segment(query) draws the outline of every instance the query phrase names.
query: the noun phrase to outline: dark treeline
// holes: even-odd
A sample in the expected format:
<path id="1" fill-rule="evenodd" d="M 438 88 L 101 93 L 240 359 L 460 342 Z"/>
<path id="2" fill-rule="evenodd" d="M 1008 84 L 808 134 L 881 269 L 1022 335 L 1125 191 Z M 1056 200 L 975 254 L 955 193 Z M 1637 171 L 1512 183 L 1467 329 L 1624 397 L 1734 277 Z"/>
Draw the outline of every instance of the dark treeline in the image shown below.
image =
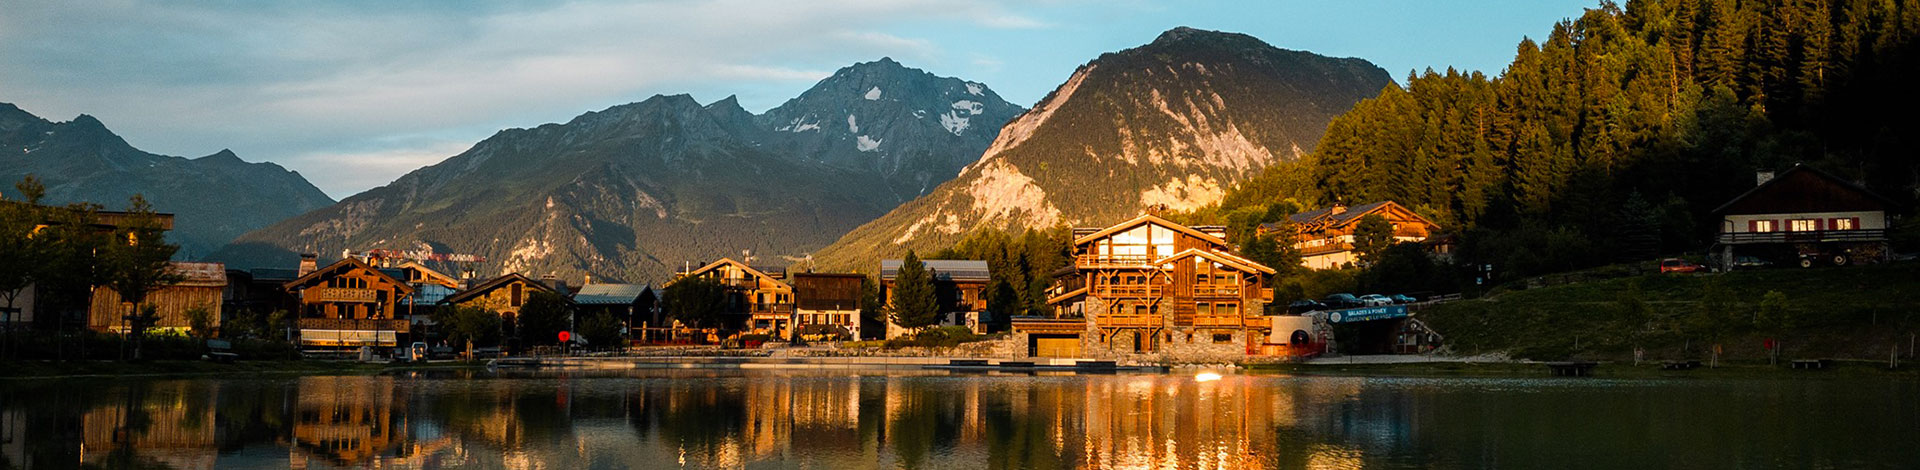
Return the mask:
<path id="1" fill-rule="evenodd" d="M 1920 99 L 1904 82 L 1920 75 L 1910 43 L 1920 32 L 1920 0 L 1842 1 L 1645 0 L 1602 4 L 1577 18 L 1557 23 L 1543 41 L 1522 40 L 1507 71 L 1497 77 L 1447 70 L 1408 77 L 1406 87 L 1390 86 L 1333 121 L 1313 154 L 1295 163 L 1275 165 L 1202 216 L 1261 212 L 1274 203 L 1316 208 L 1334 202 L 1360 203 L 1388 199 L 1407 205 L 1458 235 L 1465 260 L 1494 264 L 1509 277 L 1560 271 L 1704 248 L 1718 224 L 1709 211 L 1755 185 L 1754 173 L 1803 163 L 1858 181 L 1887 196 L 1911 202 L 1920 173 L 1920 160 L 1912 157 L 1920 118 L 1913 112 Z"/>
<path id="2" fill-rule="evenodd" d="M 1070 264 L 1071 230 L 1065 225 L 1044 230 L 1030 229 L 1016 235 L 1005 231 L 989 229 L 977 230 L 952 247 L 933 254 L 927 259 L 955 259 L 986 260 L 991 272 L 991 279 L 986 291 L 987 305 L 995 323 L 1004 323 L 1010 315 L 1047 315 L 1052 312 L 1046 302 L 1048 288 L 1053 284 L 1053 272 Z"/>

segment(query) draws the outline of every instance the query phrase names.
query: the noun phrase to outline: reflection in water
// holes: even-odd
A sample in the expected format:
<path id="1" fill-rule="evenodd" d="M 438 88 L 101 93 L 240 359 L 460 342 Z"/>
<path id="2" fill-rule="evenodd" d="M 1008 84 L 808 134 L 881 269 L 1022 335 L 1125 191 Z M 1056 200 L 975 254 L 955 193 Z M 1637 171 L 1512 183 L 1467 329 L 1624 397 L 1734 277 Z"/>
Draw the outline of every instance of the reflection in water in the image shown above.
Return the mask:
<path id="1" fill-rule="evenodd" d="M 679 370 L 623 373 L 489 373 L 476 371 L 279 379 L 85 380 L 0 383 L 0 468 L 552 468 L 1194 468 L 1443 468 L 1667 465 L 1662 466 L 1817 468 L 1898 467 L 1920 461 L 1920 412 L 1911 399 L 1920 386 L 1908 381 L 1652 381 L 1324 378 L 1228 375 L 1212 381 L 1171 375 L 954 376 L 943 372 L 825 373 Z"/>

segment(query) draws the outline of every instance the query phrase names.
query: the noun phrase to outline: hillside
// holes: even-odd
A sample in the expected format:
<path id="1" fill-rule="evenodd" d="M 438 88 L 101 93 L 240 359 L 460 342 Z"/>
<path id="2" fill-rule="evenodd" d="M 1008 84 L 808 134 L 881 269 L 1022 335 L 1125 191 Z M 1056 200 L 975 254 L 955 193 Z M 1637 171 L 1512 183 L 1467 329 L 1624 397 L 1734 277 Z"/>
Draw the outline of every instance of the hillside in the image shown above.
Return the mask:
<path id="1" fill-rule="evenodd" d="M 929 252 L 949 246 L 974 229 L 1048 228 L 1060 224 L 1097 224 L 1117 222 L 1154 206 L 1183 210 L 1214 203 L 1229 188 L 1275 162 L 1294 159 L 1311 150 L 1331 118 L 1391 83 L 1386 73 L 1364 60 L 1332 58 L 1276 48 L 1247 35 L 1180 28 L 1166 32 L 1147 45 L 1102 56 L 1084 65 L 1030 111 L 1006 125 L 984 155 L 953 180 L 846 235 L 815 255 L 824 268 L 853 269 L 871 265 L 876 258 L 899 255 L 907 249 Z"/>
<path id="2" fill-rule="evenodd" d="M 0 192 L 13 199 L 20 196 L 12 185 L 30 173 L 39 178 L 48 190 L 43 203 L 92 202 L 111 210 L 125 209 L 130 196 L 141 193 L 158 211 L 177 215 L 169 240 L 182 245 L 178 256 L 191 259 L 203 257 L 243 233 L 334 202 L 297 173 L 271 163 L 247 163 L 229 150 L 194 159 L 152 154 L 133 147 L 93 116 L 81 115 L 68 122 L 51 122 L 6 103 L 0 103 L 0 184 Z"/>
<path id="3" fill-rule="evenodd" d="M 483 255 L 490 261 L 476 268 L 480 276 L 517 272 L 640 282 L 663 282 L 674 269 L 748 251 L 768 262 L 798 258 L 919 192 L 912 189 L 957 171 L 954 155 L 977 154 L 991 134 L 983 129 L 948 130 L 939 117 L 959 115 L 957 101 L 968 101 L 965 117 L 984 121 L 1018 112 L 981 84 L 931 75 L 885 59 L 844 68 L 799 97 L 760 117 L 742 109 L 732 97 L 702 106 L 687 95 L 661 96 L 582 115 L 566 123 L 501 131 L 465 152 L 338 203 L 243 236 L 217 256 L 240 266 L 290 267 L 299 251 L 336 259 L 344 250 L 422 249 Z"/>

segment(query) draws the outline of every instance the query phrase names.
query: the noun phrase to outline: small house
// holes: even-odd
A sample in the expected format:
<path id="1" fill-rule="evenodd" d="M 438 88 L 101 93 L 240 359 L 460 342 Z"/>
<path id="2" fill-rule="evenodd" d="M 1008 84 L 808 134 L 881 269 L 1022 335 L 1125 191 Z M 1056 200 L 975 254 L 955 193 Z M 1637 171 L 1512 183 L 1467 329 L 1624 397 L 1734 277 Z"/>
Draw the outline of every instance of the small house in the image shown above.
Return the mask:
<path id="1" fill-rule="evenodd" d="M 1715 267 L 1729 270 L 1742 257 L 1771 258 L 1775 261 L 1804 266 L 1885 262 L 1889 257 L 1889 214 L 1898 204 L 1855 183 L 1804 165 L 1797 165 L 1781 173 L 1761 172 L 1756 175 L 1756 186 L 1712 211 L 1722 218 L 1713 250 Z"/>
<path id="2" fill-rule="evenodd" d="M 1351 207 L 1341 204 L 1289 216 L 1290 231 L 1281 224 L 1264 224 L 1259 227 L 1260 234 L 1279 236 L 1282 242 L 1288 242 L 1301 254 L 1302 265 L 1312 269 L 1336 269 L 1352 264 L 1358 260 L 1354 251 L 1355 232 L 1361 220 L 1370 215 L 1380 215 L 1392 228 L 1392 239 L 1397 242 L 1423 242 L 1440 229 L 1438 225 L 1394 201 L 1380 201 Z"/>

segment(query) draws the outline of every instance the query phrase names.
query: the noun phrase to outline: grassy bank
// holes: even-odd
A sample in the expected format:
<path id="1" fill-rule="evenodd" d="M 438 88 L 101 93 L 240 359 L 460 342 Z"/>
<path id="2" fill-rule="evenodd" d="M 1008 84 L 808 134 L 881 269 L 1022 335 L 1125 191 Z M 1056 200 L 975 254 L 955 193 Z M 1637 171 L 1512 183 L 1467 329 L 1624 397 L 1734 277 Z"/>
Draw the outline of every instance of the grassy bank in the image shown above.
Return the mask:
<path id="1" fill-rule="evenodd" d="M 1574 358 L 1631 361 L 1636 348 L 1644 351 L 1644 360 L 1706 359 L 1714 343 L 1721 345 L 1723 360 L 1764 363 L 1768 355 L 1762 344 L 1770 338 L 1780 342 L 1780 358 L 1838 358 L 1885 362 L 1896 346 L 1906 361 L 1920 327 L 1920 265 L 1911 264 L 1807 269 L 1788 268 L 1715 274 L 1634 276 L 1523 290 L 1498 292 L 1481 299 L 1439 305 L 1421 312 L 1418 317 L 1446 336 L 1446 342 L 1460 354 L 1505 351 L 1517 358 L 1548 360 Z"/>
<path id="2" fill-rule="evenodd" d="M 0 361 L 0 380 L 92 376 L 197 376 L 204 375 L 237 376 L 286 374 L 299 375 L 327 375 L 370 374 L 390 371 L 481 367 L 485 363 L 442 363 L 415 365 L 370 364 L 346 361 L 242 361 L 228 364 L 186 360 L 158 360 L 139 362 L 95 361 Z"/>

